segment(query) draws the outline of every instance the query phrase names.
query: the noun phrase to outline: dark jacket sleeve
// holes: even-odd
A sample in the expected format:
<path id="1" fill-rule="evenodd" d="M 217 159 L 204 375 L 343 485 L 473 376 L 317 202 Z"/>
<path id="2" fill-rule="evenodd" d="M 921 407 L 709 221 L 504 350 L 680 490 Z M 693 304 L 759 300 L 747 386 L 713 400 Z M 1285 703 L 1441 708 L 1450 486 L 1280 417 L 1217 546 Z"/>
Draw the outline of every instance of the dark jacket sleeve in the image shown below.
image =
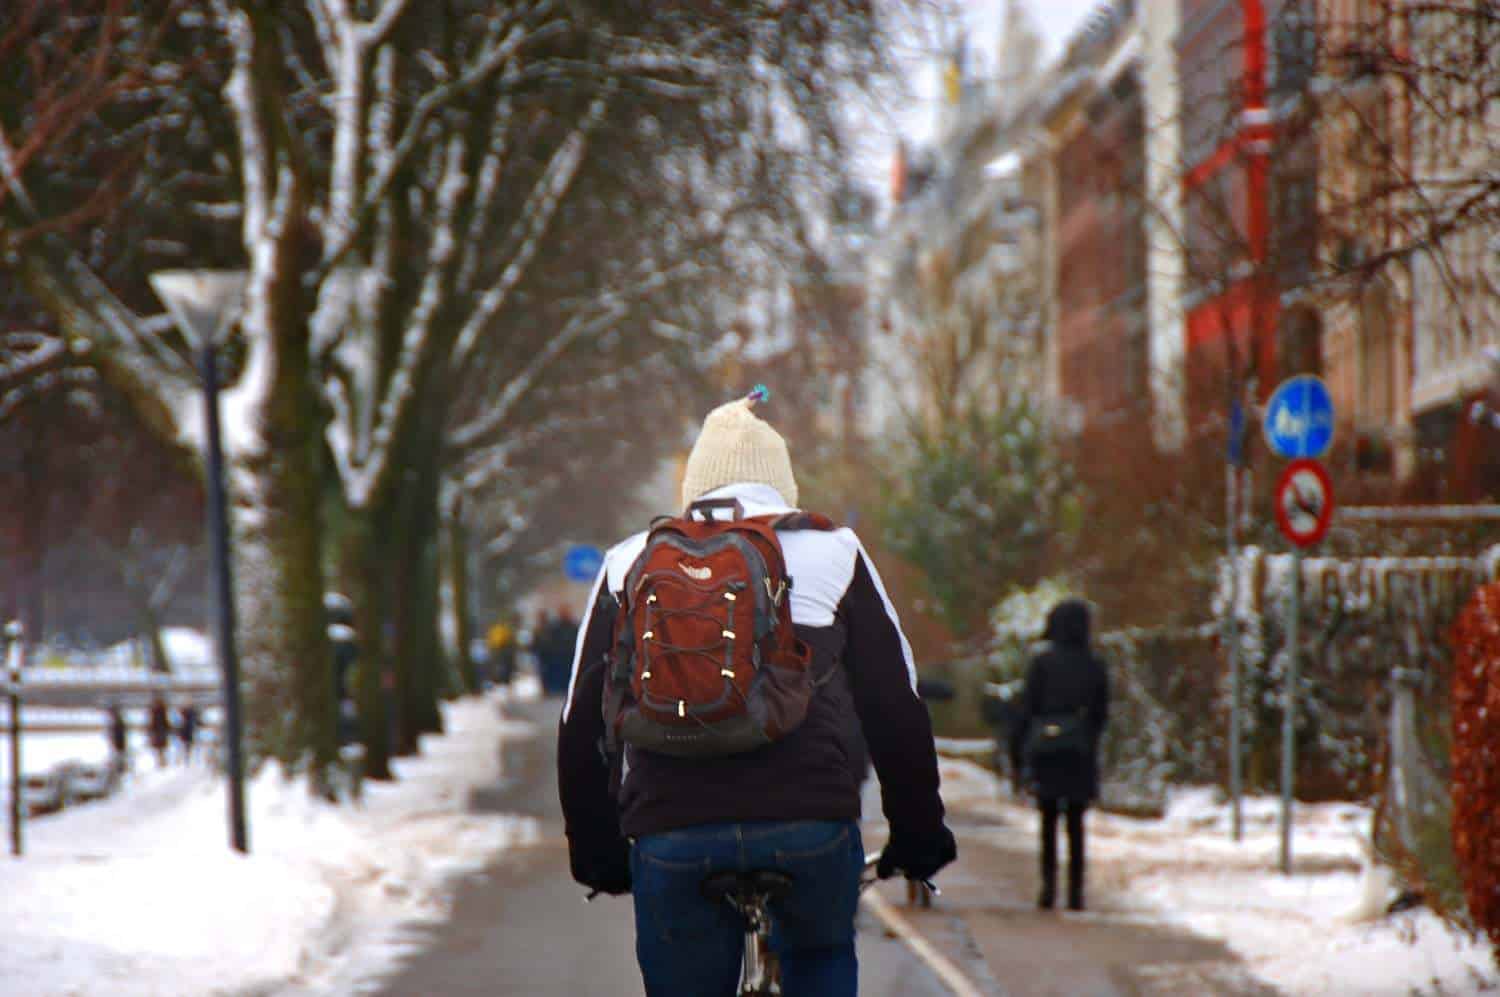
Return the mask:
<path id="1" fill-rule="evenodd" d="M 558 776 L 559 796 L 575 869 L 579 868 L 579 862 L 617 846 L 621 836 L 617 807 L 610 788 L 610 763 L 603 750 L 602 698 L 605 670 L 614 628 L 616 602 L 602 578 L 596 583 L 597 595 L 582 626 L 584 637 L 574 661 L 570 691 L 560 723 L 558 745 Z"/>
<path id="2" fill-rule="evenodd" d="M 913 686 L 898 620 L 890 612 L 874 575 L 862 552 L 857 555 L 854 574 L 838 609 L 847 629 L 846 662 L 856 711 L 881 786 L 884 811 L 894 834 L 932 835 L 940 831 L 944 815 L 934 743 L 928 711 Z"/>

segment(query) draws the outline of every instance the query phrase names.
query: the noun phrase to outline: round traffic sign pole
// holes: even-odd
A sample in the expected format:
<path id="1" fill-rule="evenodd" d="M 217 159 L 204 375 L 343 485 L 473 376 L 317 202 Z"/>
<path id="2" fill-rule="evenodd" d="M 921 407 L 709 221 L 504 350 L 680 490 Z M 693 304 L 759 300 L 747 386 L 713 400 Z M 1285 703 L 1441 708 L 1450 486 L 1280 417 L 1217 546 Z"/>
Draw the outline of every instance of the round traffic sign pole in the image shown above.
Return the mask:
<path id="1" fill-rule="evenodd" d="M 1294 546 L 1285 629 L 1286 636 L 1287 668 L 1284 680 L 1281 759 L 1280 866 L 1284 875 L 1292 873 L 1292 811 L 1294 795 L 1296 747 L 1295 720 L 1299 681 L 1302 549 L 1316 543 L 1327 534 L 1334 506 L 1332 486 L 1327 472 L 1319 461 L 1309 458 L 1292 460 L 1283 471 L 1274 491 L 1275 514 L 1281 531 Z"/>
<path id="2" fill-rule="evenodd" d="M 1284 470 L 1275 488 L 1274 504 L 1277 521 L 1283 535 L 1296 546 L 1303 548 L 1316 544 L 1326 535 L 1332 518 L 1334 502 L 1331 480 L 1321 463 L 1312 459 L 1305 458 L 1291 461 Z"/>

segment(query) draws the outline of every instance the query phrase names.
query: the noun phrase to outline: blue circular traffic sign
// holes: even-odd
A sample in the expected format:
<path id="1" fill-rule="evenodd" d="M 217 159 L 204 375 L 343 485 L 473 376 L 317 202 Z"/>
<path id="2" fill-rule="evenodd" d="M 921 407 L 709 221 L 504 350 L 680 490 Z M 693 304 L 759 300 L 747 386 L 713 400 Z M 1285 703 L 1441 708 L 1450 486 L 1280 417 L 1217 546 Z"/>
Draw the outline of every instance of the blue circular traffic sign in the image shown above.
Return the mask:
<path id="1" fill-rule="evenodd" d="M 1272 395 L 1266 407 L 1263 423 L 1264 436 L 1272 451 L 1287 459 L 1319 458 L 1329 451 L 1334 435 L 1334 409 L 1328 389 L 1320 378 L 1310 375 L 1298 375 L 1283 382 Z"/>
<path id="2" fill-rule="evenodd" d="M 590 545 L 576 544 L 569 547 L 565 553 L 563 561 L 564 573 L 568 580 L 576 582 L 593 582 L 603 564 L 604 554 L 600 548 Z"/>

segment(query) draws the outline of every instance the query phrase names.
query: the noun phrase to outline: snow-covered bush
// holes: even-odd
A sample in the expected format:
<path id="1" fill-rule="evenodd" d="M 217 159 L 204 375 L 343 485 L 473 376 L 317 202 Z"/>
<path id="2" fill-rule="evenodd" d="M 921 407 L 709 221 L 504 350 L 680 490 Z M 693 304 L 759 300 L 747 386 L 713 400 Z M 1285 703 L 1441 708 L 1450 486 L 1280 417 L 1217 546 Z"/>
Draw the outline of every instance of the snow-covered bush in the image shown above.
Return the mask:
<path id="1" fill-rule="evenodd" d="M 1301 560 L 1300 664 L 1297 691 L 1297 792 L 1300 799 L 1334 796 L 1370 798 L 1375 808 L 1374 844 L 1381 858 L 1426 893 L 1430 905 L 1452 915 L 1463 907 L 1452 829 L 1453 802 L 1448 791 L 1450 764 L 1455 658 L 1448 637 L 1453 622 L 1476 588 L 1493 577 L 1494 552 L 1478 556 L 1308 557 Z M 1223 625 L 1237 628 L 1245 681 L 1246 767 L 1248 784 L 1271 789 L 1279 764 L 1293 557 L 1268 554 L 1253 547 L 1245 550 L 1233 576 L 1225 569 L 1215 607 Z M 1226 583 L 1232 576 L 1239 585 L 1231 615 Z"/>
<path id="2" fill-rule="evenodd" d="M 1111 678 L 1111 720 L 1100 749 L 1106 803 L 1154 804 L 1164 801 L 1168 783 L 1198 783 L 1213 780 L 1224 752 L 1224 727 L 1215 706 L 1217 667 L 1210 627 L 1142 630 L 1115 630 L 1098 636 L 1098 650 L 1108 665 Z"/>
<path id="3" fill-rule="evenodd" d="M 1058 602 L 1075 594 L 1071 585 L 1065 578 L 1045 578 L 1033 587 L 1019 587 L 1013 590 L 989 611 L 989 644 L 986 654 L 986 662 L 995 681 L 1007 681 L 1024 677 L 1028 653 L 1043 632 L 1048 612 Z"/>

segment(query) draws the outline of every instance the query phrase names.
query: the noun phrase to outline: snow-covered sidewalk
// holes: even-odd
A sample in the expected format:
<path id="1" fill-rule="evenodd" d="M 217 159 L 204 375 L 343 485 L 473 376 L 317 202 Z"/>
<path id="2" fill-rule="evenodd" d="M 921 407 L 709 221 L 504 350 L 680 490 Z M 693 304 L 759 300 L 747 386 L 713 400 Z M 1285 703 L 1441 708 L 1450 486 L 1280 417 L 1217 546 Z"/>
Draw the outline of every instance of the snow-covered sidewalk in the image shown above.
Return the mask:
<path id="1" fill-rule="evenodd" d="M 1454 932 L 1425 908 L 1371 919 L 1370 910 L 1385 906 L 1385 880 L 1368 875 L 1362 842 L 1370 826 L 1370 810 L 1354 804 L 1299 805 L 1295 810 L 1293 852 L 1296 875 L 1279 874 L 1278 801 L 1271 797 L 1246 800 L 1243 842 L 1230 840 L 1228 808 L 1210 788 L 1175 791 L 1162 820 L 1142 820 L 1094 812 L 1089 817 L 1090 888 L 1114 897 L 1115 911 L 1097 916 L 1122 916 L 1182 926 L 1201 936 L 1223 940 L 1255 976 L 1283 992 L 1298 995 L 1347 995 L 1471 994 L 1500 989 L 1500 976 L 1487 947 Z M 1006 847 L 1034 850 L 1038 819 L 1033 808 L 1014 801 L 992 773 L 967 761 L 946 758 L 941 762 L 945 802 L 954 809 L 997 813 L 1005 825 L 977 832 Z"/>
<path id="2" fill-rule="evenodd" d="M 293 983 L 313 984 L 357 958 L 362 976 L 376 976 L 400 955 L 400 926 L 443 916 L 451 877 L 479 866 L 507 847 L 534 840 L 538 832 L 532 819 L 467 813 L 469 789 L 498 778 L 499 741 L 506 731 L 497 694 L 444 705 L 446 735 L 424 739 L 420 757 L 396 762 L 398 782 L 366 785 L 362 806 L 334 806 L 311 798 L 304 785 L 267 770 L 247 788 L 251 855 L 242 857 L 228 849 L 224 784 L 206 766 L 144 772 L 113 798 L 28 823 L 25 858 L 0 858 L 0 895 L 4 912 L 0 995 L 19 997 L 229 994 Z"/>

